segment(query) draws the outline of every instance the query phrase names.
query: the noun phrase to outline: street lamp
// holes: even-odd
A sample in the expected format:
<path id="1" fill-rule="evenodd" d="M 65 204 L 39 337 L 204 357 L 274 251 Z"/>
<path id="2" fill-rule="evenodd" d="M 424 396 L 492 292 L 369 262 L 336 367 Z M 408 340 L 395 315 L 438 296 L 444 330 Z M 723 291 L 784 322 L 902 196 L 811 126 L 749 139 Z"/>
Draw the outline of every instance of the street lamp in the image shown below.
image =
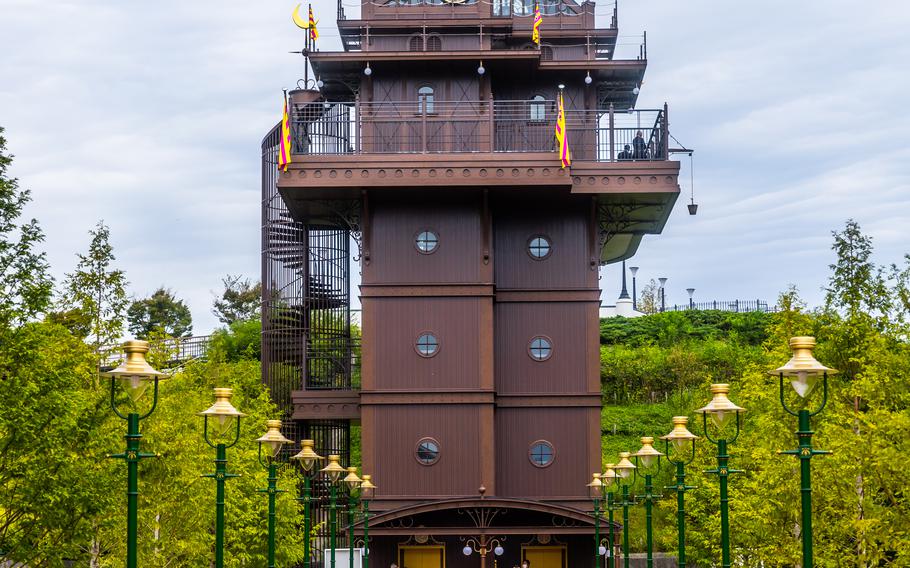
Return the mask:
<path id="1" fill-rule="evenodd" d="M 595 523 L 594 530 L 594 550 L 595 568 L 600 568 L 600 504 L 603 494 L 603 484 L 601 480 L 601 473 L 592 473 L 592 481 L 587 485 L 590 497 L 593 502 L 594 516 Z"/>
<path id="2" fill-rule="evenodd" d="M 666 453 L 668 461 L 676 466 L 677 515 L 678 535 L 678 568 L 686 568 L 685 537 L 685 505 L 684 500 L 685 492 L 696 488 L 685 484 L 685 467 L 695 459 L 695 442 L 698 437 L 690 432 L 687 427 L 688 417 L 684 416 L 676 416 L 672 418 L 673 430 L 668 434 L 661 437 L 665 442 Z M 686 459 L 685 452 L 691 442 L 691 457 Z M 670 446 L 671 442 L 675 451 L 671 455 Z M 675 487 L 665 487 L 670 490 Z"/>
<path id="3" fill-rule="evenodd" d="M 640 268 L 636 266 L 629 267 L 632 277 L 632 283 L 633 291 L 632 295 L 633 297 L 633 310 L 637 310 L 637 294 L 636 279 L 636 275 L 639 269 Z"/>
<path id="4" fill-rule="evenodd" d="M 374 496 L 375 490 L 378 487 L 372 483 L 370 474 L 364 474 L 362 482 L 360 486 L 361 494 L 361 504 L 362 502 L 364 523 L 363 527 L 364 535 L 364 547 L 363 568 L 369 568 L 369 557 L 370 549 L 368 532 L 369 514 L 369 503 Z"/>
<path id="5" fill-rule="evenodd" d="M 232 389 L 228 388 L 214 388 L 215 403 L 211 407 L 199 414 L 204 417 L 204 439 L 209 446 L 216 449 L 215 473 L 202 476 L 216 479 L 216 523 L 215 546 L 215 568 L 224 568 L 224 532 L 225 482 L 227 478 L 240 477 L 227 472 L 226 449 L 233 446 L 239 441 L 240 433 L 240 418 L 246 416 L 231 405 Z M 213 423 L 213 431 L 211 437 L 209 430 L 210 418 Z M 226 443 L 230 438 L 229 432 L 234 429 L 233 441 Z"/>
<path id="6" fill-rule="evenodd" d="M 144 453 L 139 450 L 141 437 L 139 425 L 140 421 L 150 416 L 157 406 L 160 380 L 167 378 L 166 374 L 158 371 L 149 365 L 144 356 L 149 350 L 149 345 L 147 341 L 132 340 L 124 343 L 123 348 L 127 358 L 118 367 L 100 375 L 111 379 L 110 396 L 110 404 L 113 411 L 118 417 L 127 421 L 126 452 L 109 456 L 125 460 L 128 468 L 127 491 L 127 543 L 126 564 L 127 568 L 137 568 L 138 498 L 138 464 L 141 459 L 157 456 L 153 453 Z M 137 403 L 147 389 L 149 381 L 154 383 L 154 393 L 151 408 L 141 416 L 137 411 Z M 120 410 L 116 400 L 116 386 L 119 381 L 128 394 L 130 410 L 125 416 Z"/>
<path id="7" fill-rule="evenodd" d="M 659 282 L 659 289 L 661 310 L 659 311 L 664 312 L 665 310 L 665 285 L 668 278 L 666 277 L 658 278 Z"/>
<path id="8" fill-rule="evenodd" d="M 608 512 L 608 519 L 609 523 L 608 532 L 608 551 L 607 558 L 611 561 L 610 568 L 615 568 L 613 561 L 615 547 L 614 530 L 614 493 L 611 487 L 616 485 L 621 478 L 616 472 L 613 463 L 608 463 L 603 474 L 600 475 L 605 491 L 609 486 L 610 490 L 606 492 L 606 508 Z"/>
<path id="9" fill-rule="evenodd" d="M 349 568 L 354 568 L 353 551 L 353 535 L 355 516 L 355 509 L 357 502 L 357 493 L 363 481 L 356 473 L 357 469 L 354 465 L 347 468 L 348 473 L 343 480 L 348 489 L 348 536 L 349 544 L 348 548 L 349 554 Z"/>
<path id="10" fill-rule="evenodd" d="M 686 290 L 689 296 L 689 307 L 690 309 L 694 309 L 694 302 L 693 297 L 695 289 L 696 288 L 687 288 Z"/>
<path id="11" fill-rule="evenodd" d="M 633 504 L 629 499 L 629 492 L 630 480 L 635 472 L 636 466 L 629 459 L 631 452 L 619 452 L 620 461 L 614 466 L 614 470 L 619 477 L 622 490 L 622 500 L 621 504 L 623 511 L 623 564 L 624 568 L 629 568 L 630 564 L 629 547 L 629 506 Z"/>
<path id="12" fill-rule="evenodd" d="M 282 424 L 281 420 L 267 420 L 267 432 L 257 440 L 259 448 L 258 457 L 260 464 L 268 470 L 268 489 L 259 491 L 268 493 L 268 568 L 275 568 L 275 556 L 276 548 L 275 541 L 276 519 L 276 496 L 279 491 L 277 487 L 277 471 L 280 460 L 281 449 L 286 444 L 294 443 L 280 432 Z M 263 446 L 266 450 L 265 460 L 263 460 Z"/>
<path id="13" fill-rule="evenodd" d="M 466 543 L 462 550 L 464 556 L 469 556 L 474 552 L 478 552 L 481 560 L 480 568 L 486 568 L 486 555 L 492 551 L 496 557 L 504 555 L 504 549 L 499 539 L 495 538 L 488 540 L 486 535 L 480 535 L 478 539 L 472 538 L 467 539 Z M 501 538 L 504 542 L 505 537 Z"/>
<path id="14" fill-rule="evenodd" d="M 653 533 L 652 520 L 653 502 L 661 497 L 653 494 L 652 474 L 660 468 L 660 457 L 664 455 L 653 447 L 654 438 L 647 436 L 641 438 L 642 447 L 635 454 L 635 460 L 638 467 L 635 473 L 644 471 L 645 485 L 645 494 L 639 497 L 645 501 L 646 513 L 646 568 L 653 568 Z"/>
<path id="15" fill-rule="evenodd" d="M 337 484 L 346 470 L 339 463 L 340 459 L 339 455 L 334 454 L 328 456 L 329 464 L 320 471 L 325 474 L 329 482 L 330 492 L 330 504 L 329 508 L 330 514 L 330 568 L 335 568 L 336 548 L 337 518 Z"/>
<path id="16" fill-rule="evenodd" d="M 813 449 L 810 418 L 821 412 L 826 405 L 828 393 L 827 376 L 838 372 L 823 365 L 814 358 L 813 352 L 816 342 L 814 337 L 802 336 L 790 338 L 789 345 L 794 355 L 785 365 L 770 373 L 779 375 L 780 400 L 783 407 L 788 413 L 798 418 L 798 448 L 794 450 L 781 451 L 777 453 L 797 456 L 800 461 L 801 489 L 801 528 L 803 567 L 813 568 L 811 461 L 812 456 L 827 454 L 831 452 Z M 823 399 L 817 409 L 810 411 L 807 407 L 794 412 L 786 403 L 784 395 L 784 377 L 790 378 L 792 386 L 801 399 L 808 399 L 821 377 L 823 385 Z"/>
<path id="17" fill-rule="evenodd" d="M 729 515 L 728 476 L 732 473 L 741 473 L 741 470 L 733 470 L 728 467 L 729 456 L 727 452 L 727 444 L 735 442 L 740 432 L 740 414 L 746 410 L 732 403 L 728 398 L 729 384 L 711 384 L 711 391 L 714 397 L 706 406 L 694 412 L 702 414 L 704 434 L 706 438 L 717 446 L 717 469 L 708 470 L 704 473 L 714 473 L 718 475 L 720 488 L 721 540 L 722 554 L 722 568 L 731 568 L 729 525 Z M 736 430 L 733 438 L 728 440 L 723 432 L 730 423 L 735 418 Z M 708 419 L 709 415 L 720 436 L 716 439 L 711 436 L 708 429 Z"/>
<path id="18" fill-rule="evenodd" d="M 311 491 L 311 477 L 314 472 L 317 462 L 325 459 L 314 451 L 314 440 L 310 439 L 301 440 L 301 450 L 290 459 L 297 461 L 303 473 L 297 477 L 303 477 L 303 495 L 296 500 L 304 503 L 304 532 L 305 536 L 304 547 L 304 568 L 310 568 L 311 558 L 311 504 L 312 500 Z"/>

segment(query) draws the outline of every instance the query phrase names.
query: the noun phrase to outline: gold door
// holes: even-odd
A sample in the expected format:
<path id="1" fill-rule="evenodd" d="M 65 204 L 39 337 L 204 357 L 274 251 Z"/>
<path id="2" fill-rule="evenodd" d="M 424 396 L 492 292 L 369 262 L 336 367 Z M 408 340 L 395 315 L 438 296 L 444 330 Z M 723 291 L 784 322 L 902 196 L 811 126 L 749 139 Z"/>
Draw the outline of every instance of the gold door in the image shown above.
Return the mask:
<path id="1" fill-rule="evenodd" d="M 444 547 L 440 546 L 401 546 L 399 549 L 399 564 L 400 568 L 444 568 Z"/>
<path id="2" fill-rule="evenodd" d="M 565 568 L 565 558 L 566 550 L 564 546 L 528 546 L 522 548 L 522 560 L 528 560 L 530 564 L 530 568 Z"/>

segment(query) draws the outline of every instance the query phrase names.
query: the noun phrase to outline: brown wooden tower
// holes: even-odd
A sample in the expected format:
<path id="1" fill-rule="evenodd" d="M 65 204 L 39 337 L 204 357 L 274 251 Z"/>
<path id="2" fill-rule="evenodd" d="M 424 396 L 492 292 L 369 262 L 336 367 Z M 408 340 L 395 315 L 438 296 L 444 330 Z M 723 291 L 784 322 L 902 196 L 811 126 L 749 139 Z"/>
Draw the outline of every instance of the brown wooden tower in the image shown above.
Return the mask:
<path id="1" fill-rule="evenodd" d="M 647 63 L 644 44 L 633 59 L 618 60 L 616 7 L 609 6 L 608 28 L 596 28 L 594 2 L 542 1 L 541 46 L 531 41 L 533 3 L 508 0 L 363 0 L 360 19 L 347 19 L 339 2 L 338 24 L 344 52 L 307 50 L 314 74 L 305 87 L 291 93 L 293 162 L 285 173 L 276 169 L 278 130 L 273 130 L 263 142 L 263 373 L 275 399 L 295 424 L 295 438 L 315 438 L 319 454 L 340 453 L 349 461 L 352 435 L 360 438 L 362 465 L 378 485 L 370 526 L 370 566 L 413 568 L 474 567 L 491 560 L 462 554 L 466 541 L 498 539 L 505 551 L 496 561 L 504 568 L 530 557 L 534 568 L 593 566 L 591 506 L 585 490 L 593 472 L 601 471 L 599 355 L 599 266 L 633 256 L 643 235 L 660 233 L 678 196 L 678 162 L 669 160 L 667 107 L 643 111 L 634 107 Z M 562 169 L 554 140 L 558 86 L 563 86 L 572 166 Z M 359 259 L 361 319 L 351 318 L 351 258 Z"/>

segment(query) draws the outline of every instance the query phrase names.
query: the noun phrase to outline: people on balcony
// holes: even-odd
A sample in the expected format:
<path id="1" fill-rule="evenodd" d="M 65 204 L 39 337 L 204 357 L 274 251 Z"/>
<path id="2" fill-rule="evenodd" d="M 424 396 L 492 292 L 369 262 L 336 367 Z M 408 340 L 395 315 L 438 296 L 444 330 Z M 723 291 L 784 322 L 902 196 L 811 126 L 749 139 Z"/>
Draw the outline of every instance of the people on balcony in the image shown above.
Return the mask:
<path id="1" fill-rule="evenodd" d="M 632 156 L 631 147 L 629 144 L 626 144 L 622 152 L 617 155 L 618 160 L 623 161 L 632 160 Z"/>
<path id="2" fill-rule="evenodd" d="M 645 160 L 649 158 L 648 146 L 643 137 L 643 131 L 638 130 L 632 142 L 633 149 L 632 154 L 632 160 Z"/>

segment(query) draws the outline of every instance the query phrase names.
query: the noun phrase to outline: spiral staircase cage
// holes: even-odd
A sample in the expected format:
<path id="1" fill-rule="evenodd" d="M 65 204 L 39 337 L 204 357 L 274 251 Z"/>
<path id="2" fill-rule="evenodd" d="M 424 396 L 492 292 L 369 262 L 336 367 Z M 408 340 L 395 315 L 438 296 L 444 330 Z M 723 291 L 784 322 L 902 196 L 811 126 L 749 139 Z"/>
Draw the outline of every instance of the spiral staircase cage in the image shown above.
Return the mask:
<path id="1" fill-rule="evenodd" d="M 293 218 L 277 188 L 278 175 L 277 158 L 280 130 L 277 125 L 262 142 L 262 378 L 285 419 L 284 434 L 295 442 L 307 437 L 315 441 L 315 450 L 321 455 L 340 454 L 342 465 L 350 465 L 351 426 L 349 420 L 323 420 L 293 421 L 289 419 L 293 411 L 292 392 L 303 390 L 351 390 L 360 341 L 351 338 L 350 279 L 350 229 L 340 221 L 337 226 L 309 225 Z M 313 487 L 316 504 L 313 513 L 314 523 L 322 523 L 315 549 L 326 548 L 328 540 L 328 485 L 319 477 Z M 345 509 L 340 509 L 338 536 L 343 539 L 347 520 Z M 322 558 L 318 554 L 313 557 L 313 566 L 322 566 Z"/>

